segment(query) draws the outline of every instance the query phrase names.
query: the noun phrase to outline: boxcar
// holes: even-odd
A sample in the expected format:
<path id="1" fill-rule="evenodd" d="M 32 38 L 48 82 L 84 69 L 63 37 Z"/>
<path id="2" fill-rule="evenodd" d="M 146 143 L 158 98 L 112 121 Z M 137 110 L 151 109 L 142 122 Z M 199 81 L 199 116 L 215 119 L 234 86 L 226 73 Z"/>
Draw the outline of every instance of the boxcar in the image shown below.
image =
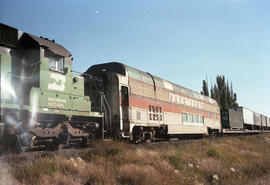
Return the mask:
<path id="1" fill-rule="evenodd" d="M 215 134 L 221 131 L 220 116 L 220 110 L 215 100 L 188 89 L 155 76 L 120 63 L 114 62 L 96 65 L 91 67 L 86 71 L 85 75 L 90 75 L 103 80 L 104 86 L 104 91 L 111 109 L 113 132 L 117 134 L 121 137 L 137 140 L 152 139 L 156 137 L 167 137 L 173 135 Z M 89 85 L 86 79 L 85 89 L 91 92 Z"/>
<path id="2" fill-rule="evenodd" d="M 222 128 L 227 129 L 236 129 L 240 130 L 244 128 L 243 122 L 243 118 L 242 113 L 231 109 L 228 109 L 221 111 L 221 118 Z"/>
<path id="3" fill-rule="evenodd" d="M 253 117 L 254 115 L 254 121 L 255 129 L 257 130 L 261 130 L 262 126 L 262 124 L 261 115 L 258 113 L 254 112 Z"/>
<path id="4" fill-rule="evenodd" d="M 236 110 L 239 112 L 241 112 L 243 117 L 244 128 L 249 130 L 253 130 L 255 129 L 254 122 L 254 117 L 253 113 L 254 115 L 253 111 L 252 111 L 245 107 L 238 107 Z"/>
<path id="5" fill-rule="evenodd" d="M 262 130 L 267 130 L 267 117 L 263 115 L 261 115 L 261 122 Z"/>

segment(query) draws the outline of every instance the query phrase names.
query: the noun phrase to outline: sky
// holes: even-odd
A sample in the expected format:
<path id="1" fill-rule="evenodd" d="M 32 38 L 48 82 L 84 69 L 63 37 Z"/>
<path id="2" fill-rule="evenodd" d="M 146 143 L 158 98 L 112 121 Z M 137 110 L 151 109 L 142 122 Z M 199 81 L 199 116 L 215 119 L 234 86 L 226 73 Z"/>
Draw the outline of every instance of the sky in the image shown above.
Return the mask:
<path id="1" fill-rule="evenodd" d="M 0 0 L 0 22 L 9 25 L 25 32 L 55 40 L 69 50 L 74 56 L 73 70 L 84 72 L 92 65 L 106 62 L 117 61 L 150 73 L 190 89 L 200 92 L 202 87 L 202 80 L 207 78 L 210 85 L 215 82 L 216 75 L 224 75 L 233 85 L 233 89 L 237 93 L 239 105 L 270 117 L 270 23 L 270 0 L 265 0 L 87 0 Z"/>

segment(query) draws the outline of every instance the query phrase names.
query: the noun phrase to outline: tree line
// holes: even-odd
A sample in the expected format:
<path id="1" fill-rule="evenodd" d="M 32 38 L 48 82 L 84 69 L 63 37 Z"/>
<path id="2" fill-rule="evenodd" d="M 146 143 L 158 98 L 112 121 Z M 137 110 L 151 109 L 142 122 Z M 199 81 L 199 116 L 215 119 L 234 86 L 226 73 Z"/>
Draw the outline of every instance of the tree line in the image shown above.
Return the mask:
<path id="1" fill-rule="evenodd" d="M 211 87 L 209 92 L 208 82 L 207 80 L 203 80 L 202 84 L 202 89 L 201 94 L 212 98 L 216 100 L 221 110 L 227 109 L 230 108 L 234 108 L 238 107 L 237 99 L 237 95 L 233 90 L 232 81 L 230 84 L 229 81 L 225 79 L 224 75 L 217 75 L 216 77 L 216 81 L 213 85 L 211 82 Z"/>

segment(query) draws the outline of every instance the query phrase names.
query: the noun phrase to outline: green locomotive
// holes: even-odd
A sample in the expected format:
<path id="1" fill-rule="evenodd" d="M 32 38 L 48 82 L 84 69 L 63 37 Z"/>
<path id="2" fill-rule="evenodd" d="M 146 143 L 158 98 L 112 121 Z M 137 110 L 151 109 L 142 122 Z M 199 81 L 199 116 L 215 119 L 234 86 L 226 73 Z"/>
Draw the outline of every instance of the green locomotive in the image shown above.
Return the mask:
<path id="1" fill-rule="evenodd" d="M 84 77 L 72 73 L 72 56 L 70 52 L 53 40 L 48 39 L 21 32 L 16 29 L 0 23 L 0 61 L 1 83 L 1 92 L 0 96 L 1 100 L 0 139 L 3 147 L 8 149 L 16 144 L 21 149 L 38 146 L 51 146 L 55 147 L 72 145 L 73 143 L 86 145 L 94 136 L 98 135 L 102 136 L 103 132 L 101 128 L 103 121 L 102 93 L 95 91 L 96 98 L 91 101 L 89 96 L 85 95 L 84 84 Z M 92 107 L 93 100 L 95 107 Z"/>

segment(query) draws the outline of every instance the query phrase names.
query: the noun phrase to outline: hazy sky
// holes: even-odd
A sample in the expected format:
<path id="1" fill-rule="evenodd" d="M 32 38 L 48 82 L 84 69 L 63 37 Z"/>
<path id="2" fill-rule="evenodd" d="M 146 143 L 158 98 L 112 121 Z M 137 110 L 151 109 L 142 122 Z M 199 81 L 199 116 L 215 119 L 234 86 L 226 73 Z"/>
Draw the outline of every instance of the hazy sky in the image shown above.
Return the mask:
<path id="1" fill-rule="evenodd" d="M 270 4 L 270 0 L 90 0 L 86 1 L 78 0 L 0 0 L 0 22 L 4 23 L 29 33 L 54 39 L 69 50 L 73 54 L 74 60 L 73 70 L 84 72 L 93 64 L 115 61 L 121 62 L 197 91 L 201 91 L 202 81 L 207 76 L 209 83 L 214 81 L 217 74 L 224 74 L 233 84 L 234 90 L 238 95 L 239 104 L 270 117 Z"/>

